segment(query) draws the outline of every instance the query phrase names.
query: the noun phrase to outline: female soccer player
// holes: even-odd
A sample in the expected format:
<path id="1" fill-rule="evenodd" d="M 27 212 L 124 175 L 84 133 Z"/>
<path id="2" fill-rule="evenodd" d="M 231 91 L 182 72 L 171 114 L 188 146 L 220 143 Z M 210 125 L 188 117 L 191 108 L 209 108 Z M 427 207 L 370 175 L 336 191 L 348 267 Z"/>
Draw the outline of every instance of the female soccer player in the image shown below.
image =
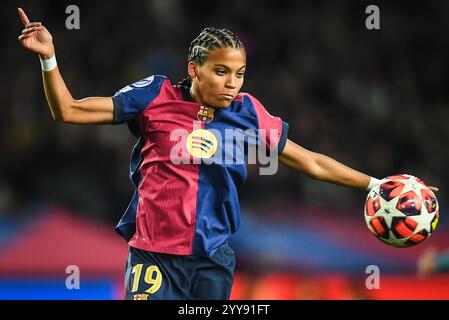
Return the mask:
<path id="1" fill-rule="evenodd" d="M 125 87 L 111 97 L 91 97 L 80 100 L 74 99 L 65 84 L 58 69 L 51 34 L 40 22 L 30 22 L 24 11 L 18 9 L 24 28 L 18 39 L 23 47 L 40 56 L 45 93 L 54 120 L 75 124 L 112 124 L 127 123 L 137 140 L 131 159 L 131 178 L 136 189 L 128 208 L 117 226 L 117 230 L 129 243 L 129 253 L 126 265 L 125 282 L 127 299 L 228 299 L 232 288 L 235 262 L 234 253 L 228 245 L 229 236 L 238 230 L 240 221 L 238 191 L 246 177 L 246 167 L 252 145 L 265 150 L 264 155 L 312 178 L 349 187 L 369 190 L 378 180 L 348 167 L 326 156 L 307 150 L 287 139 L 288 125 L 279 118 L 271 116 L 256 98 L 240 91 L 244 81 L 246 58 L 244 45 L 233 33 L 225 29 L 205 28 L 190 45 L 187 64 L 188 78 L 174 86 L 165 76 L 155 75 Z"/>

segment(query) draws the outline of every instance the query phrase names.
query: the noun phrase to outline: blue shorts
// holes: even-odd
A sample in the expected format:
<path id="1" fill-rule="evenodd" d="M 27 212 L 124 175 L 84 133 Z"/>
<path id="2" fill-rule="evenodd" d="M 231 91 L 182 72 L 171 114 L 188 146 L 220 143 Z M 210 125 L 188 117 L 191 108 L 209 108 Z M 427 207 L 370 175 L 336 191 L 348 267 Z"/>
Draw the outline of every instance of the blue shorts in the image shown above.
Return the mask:
<path id="1" fill-rule="evenodd" d="M 130 246 L 125 269 L 125 299 L 134 300 L 229 300 L 234 278 L 235 258 L 234 252 L 227 243 L 218 248 L 211 257 L 174 255 L 144 251 Z"/>

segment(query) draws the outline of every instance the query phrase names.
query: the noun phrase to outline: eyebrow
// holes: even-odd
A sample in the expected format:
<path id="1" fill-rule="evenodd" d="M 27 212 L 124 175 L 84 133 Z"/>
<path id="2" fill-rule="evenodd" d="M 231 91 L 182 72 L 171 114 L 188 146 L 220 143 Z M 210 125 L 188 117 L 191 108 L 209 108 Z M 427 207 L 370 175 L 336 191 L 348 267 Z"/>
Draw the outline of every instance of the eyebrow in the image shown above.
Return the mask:
<path id="1" fill-rule="evenodd" d="M 230 68 L 225 65 L 221 64 L 215 64 L 214 67 L 222 67 L 228 70 L 230 70 Z M 247 65 L 245 65 L 241 67 L 237 70 L 240 70 L 247 67 L 245 66 Z"/>

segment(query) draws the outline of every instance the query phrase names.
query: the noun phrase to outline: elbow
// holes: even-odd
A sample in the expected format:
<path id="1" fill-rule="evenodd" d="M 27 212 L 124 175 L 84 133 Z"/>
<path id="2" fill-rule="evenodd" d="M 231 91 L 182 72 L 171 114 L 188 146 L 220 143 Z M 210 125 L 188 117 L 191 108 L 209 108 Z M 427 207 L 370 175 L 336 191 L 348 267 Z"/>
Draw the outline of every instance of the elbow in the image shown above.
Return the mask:
<path id="1" fill-rule="evenodd" d="M 68 123 L 70 122 L 69 117 L 66 113 L 53 113 L 52 116 L 54 121 L 62 123 Z"/>
<path id="2" fill-rule="evenodd" d="M 61 105 L 56 108 L 52 108 L 52 116 L 54 121 L 64 123 L 70 123 L 71 121 L 71 116 L 75 100 L 73 103 L 70 103 L 66 105 Z"/>
<path id="3" fill-rule="evenodd" d="M 319 167 L 317 166 L 313 166 L 315 167 L 310 168 L 306 173 L 307 176 L 312 179 L 317 180 L 323 180 L 323 175 Z"/>
<path id="4" fill-rule="evenodd" d="M 325 178 L 324 171 L 316 157 L 313 157 L 308 163 L 308 165 L 305 171 L 305 174 L 310 178 L 316 180 L 322 180 Z"/>
<path id="5" fill-rule="evenodd" d="M 59 122 L 65 122 L 64 120 L 64 116 L 62 114 L 58 113 L 52 113 L 52 117 L 54 121 Z"/>

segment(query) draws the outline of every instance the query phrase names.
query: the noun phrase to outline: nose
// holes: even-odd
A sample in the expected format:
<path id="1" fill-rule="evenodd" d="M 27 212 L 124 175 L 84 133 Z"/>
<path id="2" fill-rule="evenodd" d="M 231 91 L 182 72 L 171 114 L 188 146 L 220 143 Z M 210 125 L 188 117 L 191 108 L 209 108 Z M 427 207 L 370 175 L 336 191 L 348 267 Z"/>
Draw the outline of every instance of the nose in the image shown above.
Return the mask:
<path id="1" fill-rule="evenodd" d="M 233 75 L 229 75 L 227 78 L 226 84 L 225 85 L 226 87 L 231 89 L 235 89 L 237 84 L 237 80 L 235 76 Z"/>

